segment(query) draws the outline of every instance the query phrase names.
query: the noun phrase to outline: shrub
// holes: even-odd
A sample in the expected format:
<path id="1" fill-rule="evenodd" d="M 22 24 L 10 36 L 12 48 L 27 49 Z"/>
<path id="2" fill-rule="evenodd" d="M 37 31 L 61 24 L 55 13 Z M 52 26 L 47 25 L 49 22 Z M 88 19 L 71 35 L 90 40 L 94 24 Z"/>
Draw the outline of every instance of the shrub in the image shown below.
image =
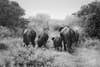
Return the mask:
<path id="1" fill-rule="evenodd" d="M 0 50 L 8 50 L 8 46 L 6 44 L 2 43 L 0 43 Z"/>

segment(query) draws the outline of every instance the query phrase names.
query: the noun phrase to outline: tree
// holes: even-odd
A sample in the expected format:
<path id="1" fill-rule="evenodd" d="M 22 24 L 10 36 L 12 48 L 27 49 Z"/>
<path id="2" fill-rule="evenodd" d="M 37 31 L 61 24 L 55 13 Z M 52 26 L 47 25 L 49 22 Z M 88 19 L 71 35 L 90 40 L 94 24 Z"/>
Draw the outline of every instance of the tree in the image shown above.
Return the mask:
<path id="1" fill-rule="evenodd" d="M 14 1 L 4 0 L 0 0 L 0 25 L 5 26 L 10 28 L 11 27 L 12 28 L 13 26 L 13 28 L 17 26 L 18 26 L 19 23 L 21 23 L 20 20 L 25 13 L 24 14 L 24 9 L 21 8 L 18 3 Z"/>
<path id="2" fill-rule="evenodd" d="M 12 35 L 15 35 L 13 36 L 18 35 L 16 36 L 22 35 L 23 31 L 25 28 L 25 27 L 28 23 L 29 22 L 28 19 L 24 18 L 25 13 L 24 9 L 20 7 L 20 6 L 17 2 L 9 0 L 0 0 L 0 26 L 3 26 L 9 28 Z"/>
<path id="3" fill-rule="evenodd" d="M 98 1 L 94 1 L 90 3 L 89 3 L 86 5 L 82 6 L 80 10 L 76 13 L 72 14 L 75 15 L 78 17 L 80 17 L 84 20 L 83 21 L 81 24 L 81 27 L 82 25 L 85 29 L 85 32 L 88 33 L 89 36 L 95 38 L 95 37 L 100 39 L 100 33 L 99 35 L 100 31 L 100 2 Z"/>

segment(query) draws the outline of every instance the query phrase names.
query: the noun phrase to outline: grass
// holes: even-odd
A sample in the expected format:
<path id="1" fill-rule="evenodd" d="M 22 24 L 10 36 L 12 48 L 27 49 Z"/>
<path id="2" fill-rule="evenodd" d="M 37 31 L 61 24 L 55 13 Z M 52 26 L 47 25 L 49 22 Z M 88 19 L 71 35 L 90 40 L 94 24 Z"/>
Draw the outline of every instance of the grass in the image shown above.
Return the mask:
<path id="1" fill-rule="evenodd" d="M 100 44 L 100 41 L 95 39 L 96 40 L 88 40 L 82 44 L 83 46 L 79 48 L 77 48 L 76 52 L 74 54 L 70 54 L 67 52 L 60 52 L 56 51 L 53 49 L 49 49 L 33 48 L 31 47 L 27 48 L 23 47 L 23 43 L 21 38 L 7 38 L 9 39 L 4 39 L 0 41 L 0 43 L 5 43 L 8 47 L 10 49 L 6 50 L 0 51 L 0 65 L 3 65 L 7 63 L 8 62 L 14 62 L 18 61 L 19 63 L 30 62 L 30 61 L 34 62 L 33 64 L 38 66 L 39 67 L 42 65 L 42 66 L 47 67 L 47 66 L 50 67 L 100 67 L 100 63 L 99 65 L 100 59 L 100 52 L 99 48 Z M 87 47 L 84 47 L 85 46 Z"/>

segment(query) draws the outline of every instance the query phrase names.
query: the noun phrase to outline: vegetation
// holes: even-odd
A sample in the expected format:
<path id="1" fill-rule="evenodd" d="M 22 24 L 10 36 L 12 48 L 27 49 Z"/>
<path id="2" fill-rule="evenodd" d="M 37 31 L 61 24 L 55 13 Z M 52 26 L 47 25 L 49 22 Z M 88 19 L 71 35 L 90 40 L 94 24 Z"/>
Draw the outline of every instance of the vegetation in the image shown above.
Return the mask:
<path id="1" fill-rule="evenodd" d="M 82 44 L 87 46 L 88 47 L 82 46 L 82 47 L 77 49 L 75 53 L 73 54 L 72 55 L 66 52 L 60 52 L 53 50 L 55 49 L 50 49 L 32 48 L 31 46 L 28 48 L 23 47 L 23 44 L 22 39 L 18 38 L 20 39 L 16 38 L 10 38 L 9 40 L 7 39 L 1 40 L 0 43 L 4 43 L 8 45 L 9 47 L 9 49 L 7 50 L 3 50 L 3 52 L 0 51 L 1 54 L 0 55 L 1 59 L 0 57 L 0 63 L 1 65 L 5 65 L 9 60 L 10 63 L 9 64 L 13 62 L 14 63 L 19 63 L 23 64 L 27 63 L 31 64 L 31 62 L 33 66 L 36 66 L 41 67 L 41 66 L 45 67 L 49 66 L 50 67 L 62 67 L 60 66 L 65 67 L 98 67 L 100 66 L 99 61 L 100 63 L 100 57 L 99 59 L 100 53 L 100 41 L 96 40 L 95 41 L 91 39 L 86 41 L 87 42 L 82 43 Z M 92 44 L 95 44 L 96 47 L 94 47 L 88 46 Z M 2 64 L 1 62 L 2 60 Z"/>
<path id="2" fill-rule="evenodd" d="M 98 1 L 94 1 L 90 3 L 89 3 L 86 5 L 82 6 L 80 10 L 78 12 L 73 14 L 74 15 L 78 17 L 80 17 L 84 20 L 81 22 L 81 26 L 85 28 L 85 32 L 88 33 L 89 36 L 93 38 L 99 38 L 100 40 L 100 34 L 99 36 L 100 30 L 100 2 Z"/>
<path id="3" fill-rule="evenodd" d="M 11 28 L 9 29 L 15 32 L 17 32 L 17 31 L 19 28 L 22 29 L 24 28 L 27 21 L 27 19 L 23 18 L 23 17 L 25 13 L 24 9 L 20 7 L 20 6 L 17 2 L 13 1 L 5 0 L 0 0 L 0 26 L 5 26 L 3 27 Z"/>
<path id="4" fill-rule="evenodd" d="M 9 27 L 12 26 L 16 26 L 19 22 L 20 24 L 19 20 L 20 22 L 21 18 L 24 14 L 24 10 L 20 7 L 18 3 L 14 1 L 5 0 L 1 0 L 0 3 L 0 25 Z"/>
<path id="5" fill-rule="evenodd" d="M 74 23 L 69 24 L 74 29 L 78 27 L 79 27 L 78 29 L 81 35 L 82 34 L 88 34 L 89 38 L 85 38 L 85 40 L 81 42 L 80 42 L 79 46 L 81 46 L 75 50 L 75 53 L 71 54 L 70 54 L 66 51 L 67 52 L 61 51 L 63 52 L 56 51 L 54 48 L 50 47 L 50 49 L 34 48 L 30 46 L 28 47 L 24 47 L 24 44 L 22 40 L 23 40 L 21 36 L 22 36 L 23 30 L 24 30 L 26 26 L 31 27 L 32 27 L 37 31 L 35 32 L 39 32 L 44 28 L 50 28 L 49 31 L 55 33 L 54 31 L 58 30 L 60 26 L 64 24 L 64 25 L 68 24 L 66 22 L 68 22 L 66 18 L 65 21 L 56 20 L 52 19 L 50 19 L 50 16 L 42 14 L 38 14 L 37 16 L 32 18 L 33 19 L 27 19 L 23 17 L 25 13 L 24 14 L 24 9 L 20 7 L 20 6 L 17 2 L 13 1 L 5 0 L 0 0 L 0 67 L 3 67 L 4 65 L 7 67 L 11 67 L 10 64 L 15 64 L 20 66 L 21 67 L 25 64 L 28 66 L 29 65 L 31 65 L 35 67 L 100 67 L 100 40 L 97 38 L 100 38 L 99 29 L 100 23 L 99 25 L 100 13 L 100 2 L 96 2 L 94 1 L 86 5 L 81 7 L 81 8 L 78 12 L 73 14 L 75 18 L 72 22 Z M 57 24 L 55 25 L 49 23 L 51 23 Z M 51 45 L 52 45 L 52 43 L 48 44 Z M 16 36 L 16 37 L 13 36 L 17 35 Z M 50 34 L 53 35 L 55 34 Z M 60 23 L 61 21 L 61 25 Z M 15 67 L 14 65 L 13 67 Z M 32 22 L 29 22 L 30 21 Z M 53 29 L 55 30 L 52 30 Z"/>

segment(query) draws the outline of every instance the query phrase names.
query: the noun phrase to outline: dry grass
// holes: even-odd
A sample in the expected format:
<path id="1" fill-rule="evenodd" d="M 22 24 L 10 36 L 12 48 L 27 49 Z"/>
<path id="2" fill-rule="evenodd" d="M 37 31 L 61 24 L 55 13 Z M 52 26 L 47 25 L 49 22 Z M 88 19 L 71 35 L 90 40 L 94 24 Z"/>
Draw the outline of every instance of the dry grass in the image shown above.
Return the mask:
<path id="1" fill-rule="evenodd" d="M 21 63 L 26 62 L 33 61 L 35 66 L 36 65 L 39 63 L 45 67 L 49 66 L 50 67 L 100 67 L 100 63 L 99 65 L 100 59 L 100 52 L 99 50 L 98 51 L 96 46 L 95 48 L 93 47 L 90 48 L 90 45 L 87 49 L 87 47 L 82 47 L 77 49 L 75 53 L 76 54 L 70 54 L 67 52 L 59 52 L 52 49 L 48 49 L 34 48 L 27 48 L 23 47 L 23 44 L 22 39 L 18 38 L 8 38 L 10 39 L 5 39 L 0 41 L 0 43 L 4 43 L 8 45 L 9 49 L 9 50 L 0 51 L 0 65 L 2 65 L 8 62 L 8 61 L 11 62 L 17 61 Z M 97 47 L 98 45 L 98 49 L 99 49 L 99 47 L 100 41 L 98 40 L 89 40 L 87 43 L 87 41 L 83 44 L 86 45 L 95 44 Z"/>

